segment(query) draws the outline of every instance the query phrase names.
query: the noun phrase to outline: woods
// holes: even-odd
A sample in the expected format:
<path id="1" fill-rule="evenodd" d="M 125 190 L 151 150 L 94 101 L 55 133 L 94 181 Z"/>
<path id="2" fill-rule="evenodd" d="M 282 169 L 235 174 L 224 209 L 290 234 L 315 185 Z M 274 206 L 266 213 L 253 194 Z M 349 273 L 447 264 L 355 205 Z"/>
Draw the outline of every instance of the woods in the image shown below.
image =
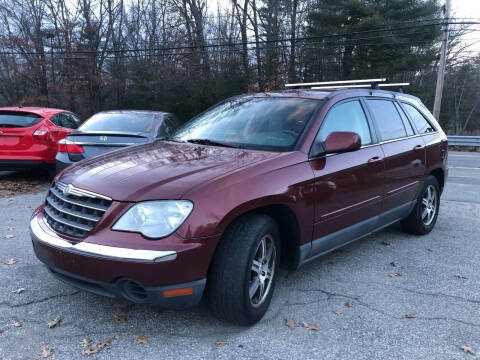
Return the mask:
<path id="1" fill-rule="evenodd" d="M 177 114 L 180 119 L 186 120 L 224 98 L 245 92 L 281 89 L 286 82 L 336 80 L 385 76 L 394 81 L 410 81 L 413 85 L 408 92 L 418 95 L 431 107 L 433 99 L 443 13 L 438 1 L 404 0 L 386 1 L 334 0 L 230 0 L 227 11 L 217 10 L 206 0 L 45 0 L 0 0 L 0 105 L 37 105 L 67 108 L 85 117 L 103 109 L 122 108 L 163 110 Z M 480 57 L 469 52 L 460 36 L 479 28 L 471 22 L 451 18 L 451 32 L 444 100 L 440 120 L 449 132 L 468 133 L 480 128 L 480 81 Z"/>

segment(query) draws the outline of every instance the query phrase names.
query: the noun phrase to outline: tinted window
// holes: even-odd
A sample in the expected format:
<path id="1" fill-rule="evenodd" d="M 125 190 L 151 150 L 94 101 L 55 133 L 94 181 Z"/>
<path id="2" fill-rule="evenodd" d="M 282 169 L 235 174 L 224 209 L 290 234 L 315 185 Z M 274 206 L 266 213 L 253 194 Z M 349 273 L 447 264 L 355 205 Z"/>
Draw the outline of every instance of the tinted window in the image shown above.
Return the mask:
<path id="1" fill-rule="evenodd" d="M 155 119 L 155 114 L 127 113 L 97 113 L 92 116 L 81 125 L 79 129 L 83 131 L 108 131 L 131 132 L 150 132 L 154 131 L 157 123 Z"/>
<path id="2" fill-rule="evenodd" d="M 261 149 L 284 151 L 290 151 L 296 143 L 306 124 L 319 104 L 319 100 L 314 100 L 294 98 L 282 98 L 264 97 L 260 98 L 250 97 L 243 97 L 226 101 L 208 110 L 185 124 L 175 132 L 174 137 L 186 141 L 202 139 L 233 146 Z"/>
<path id="3" fill-rule="evenodd" d="M 50 120 L 56 125 L 65 128 L 71 129 L 75 129 L 78 127 L 79 123 L 76 122 L 77 118 L 68 113 L 60 113 L 53 116 Z"/>
<path id="4" fill-rule="evenodd" d="M 328 113 L 324 121 L 323 121 L 319 136 L 322 142 L 325 141 L 329 134 L 336 131 L 340 131 L 355 132 L 360 136 L 362 145 L 366 145 L 371 143 L 371 138 L 369 126 L 363 109 L 359 101 L 355 100 L 339 104 L 333 107 Z"/>
<path id="5" fill-rule="evenodd" d="M 37 115 L 29 113 L 16 112 L 4 111 L 0 111 L 0 127 L 28 127 L 36 125 L 43 118 Z"/>
<path id="6" fill-rule="evenodd" d="M 389 140 L 404 137 L 408 135 L 406 131 L 402 120 L 395 106 L 392 101 L 386 100 L 371 100 L 367 100 L 367 101 L 377 123 L 378 128 L 380 132 L 381 140 Z"/>
<path id="7" fill-rule="evenodd" d="M 414 135 L 415 133 L 412 126 L 405 113 L 403 109 L 396 103 L 395 105 L 396 105 L 397 110 L 399 113 L 401 117 L 403 122 L 408 136 Z"/>
<path id="8" fill-rule="evenodd" d="M 425 118 L 416 108 L 411 105 L 404 103 L 403 102 L 404 107 L 414 124 L 419 134 L 427 133 L 433 131 L 434 131 L 434 129 L 428 122 Z"/>

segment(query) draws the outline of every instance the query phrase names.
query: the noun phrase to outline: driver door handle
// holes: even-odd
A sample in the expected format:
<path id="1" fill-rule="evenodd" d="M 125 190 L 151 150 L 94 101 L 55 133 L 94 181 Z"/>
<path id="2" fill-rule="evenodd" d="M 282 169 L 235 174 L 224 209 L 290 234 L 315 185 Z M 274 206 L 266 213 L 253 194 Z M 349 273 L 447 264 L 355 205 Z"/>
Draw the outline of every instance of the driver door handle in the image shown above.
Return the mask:
<path id="1" fill-rule="evenodd" d="M 368 163 L 375 163 L 383 160 L 383 158 L 379 156 L 375 156 L 371 158 L 368 161 Z"/>
<path id="2" fill-rule="evenodd" d="M 417 145 L 412 149 L 415 151 L 423 150 L 425 147 L 424 145 Z"/>

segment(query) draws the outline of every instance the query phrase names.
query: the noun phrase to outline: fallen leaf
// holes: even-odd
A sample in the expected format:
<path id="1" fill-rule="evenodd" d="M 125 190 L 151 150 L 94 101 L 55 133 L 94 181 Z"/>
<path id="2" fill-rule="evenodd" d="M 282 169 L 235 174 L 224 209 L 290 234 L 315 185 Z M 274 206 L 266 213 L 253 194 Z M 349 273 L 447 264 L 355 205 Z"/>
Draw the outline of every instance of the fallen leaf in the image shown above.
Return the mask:
<path id="1" fill-rule="evenodd" d="M 359 315 L 360 320 L 361 319 L 364 319 L 364 315 Z"/>
<path id="2" fill-rule="evenodd" d="M 120 338 L 120 334 L 118 333 L 116 334 L 114 334 L 112 338 L 116 340 L 118 340 Z"/>
<path id="3" fill-rule="evenodd" d="M 93 341 L 89 338 L 85 338 L 80 341 L 80 345 L 85 348 L 90 346 L 92 342 Z"/>
<path id="4" fill-rule="evenodd" d="M 129 335 L 133 335 L 134 334 L 133 330 L 129 330 L 128 333 Z"/>
<path id="5" fill-rule="evenodd" d="M 224 346 L 228 344 L 228 341 L 226 340 L 218 340 L 220 341 L 216 341 L 216 345 L 220 346 Z"/>
<path id="6" fill-rule="evenodd" d="M 17 261 L 16 259 L 12 258 L 5 260 L 3 263 L 7 265 L 12 265 L 16 263 Z"/>
<path id="7" fill-rule="evenodd" d="M 16 294 L 20 294 L 26 290 L 23 288 L 18 288 L 20 289 L 13 290 L 12 293 Z"/>
<path id="8" fill-rule="evenodd" d="M 126 318 L 125 316 L 114 316 L 110 321 L 110 322 L 115 323 L 121 323 L 125 322 Z"/>
<path id="9" fill-rule="evenodd" d="M 17 321 L 13 321 L 11 324 L 11 326 L 16 327 L 21 327 L 22 325 L 21 323 Z"/>
<path id="10" fill-rule="evenodd" d="M 392 261 L 390 264 L 394 267 L 398 267 L 399 266 L 399 262 L 397 261 Z"/>
<path id="11" fill-rule="evenodd" d="M 391 242 L 385 241 L 384 240 L 381 244 L 386 246 L 390 246 L 391 244 Z"/>
<path id="12" fill-rule="evenodd" d="M 321 329 L 319 328 L 314 324 L 303 322 L 302 324 L 304 328 L 308 329 L 309 330 L 318 331 Z"/>
<path id="13" fill-rule="evenodd" d="M 106 340 L 93 347 L 87 348 L 83 350 L 82 351 L 82 355 L 87 356 L 97 353 L 102 349 L 107 346 L 109 346 L 111 345 L 111 341 L 110 340 Z"/>
<path id="14" fill-rule="evenodd" d="M 12 227 L 8 227 L 8 231 L 12 231 L 15 229 Z"/>
<path id="15" fill-rule="evenodd" d="M 394 272 L 396 273 L 391 273 L 387 276 L 392 277 L 397 277 L 402 276 L 402 274 L 398 272 Z"/>
<path id="16" fill-rule="evenodd" d="M 9 239 L 14 238 L 14 235 L 12 234 L 6 234 L 5 238 Z"/>
<path id="17" fill-rule="evenodd" d="M 58 317 L 56 318 L 52 321 L 47 323 L 47 324 L 49 328 L 53 328 L 60 325 L 61 319 L 62 318 Z"/>
<path id="18" fill-rule="evenodd" d="M 467 279 L 467 277 L 463 275 L 457 274 L 454 276 L 460 279 Z"/>
<path id="19" fill-rule="evenodd" d="M 347 301 L 344 305 L 348 307 L 354 307 L 355 303 L 352 301 Z"/>
<path id="20" fill-rule="evenodd" d="M 473 349 L 473 348 L 463 345 L 459 348 L 462 350 L 466 353 L 468 353 L 472 355 L 475 355 L 476 354 L 474 350 Z"/>
<path id="21" fill-rule="evenodd" d="M 148 338 L 146 336 L 142 335 L 136 335 L 135 337 L 135 341 L 139 344 L 147 344 L 148 342 Z"/>
<path id="22" fill-rule="evenodd" d="M 409 313 L 404 317 L 409 318 L 416 318 L 416 315 L 413 313 Z"/>
<path id="23" fill-rule="evenodd" d="M 332 312 L 336 315 L 340 315 L 343 313 L 341 311 L 335 310 L 333 311 Z"/>
<path id="24" fill-rule="evenodd" d="M 291 319 L 285 319 L 285 325 L 289 327 L 290 329 L 294 329 L 296 326 L 295 320 Z"/>
<path id="25" fill-rule="evenodd" d="M 39 355 L 43 358 L 47 358 L 51 356 L 51 354 L 52 356 L 54 352 L 53 350 L 48 348 L 49 347 L 44 347 L 43 346 L 42 351 Z"/>
<path id="26" fill-rule="evenodd" d="M 433 252 L 433 249 L 431 248 L 427 248 L 427 251 L 432 252 Z"/>

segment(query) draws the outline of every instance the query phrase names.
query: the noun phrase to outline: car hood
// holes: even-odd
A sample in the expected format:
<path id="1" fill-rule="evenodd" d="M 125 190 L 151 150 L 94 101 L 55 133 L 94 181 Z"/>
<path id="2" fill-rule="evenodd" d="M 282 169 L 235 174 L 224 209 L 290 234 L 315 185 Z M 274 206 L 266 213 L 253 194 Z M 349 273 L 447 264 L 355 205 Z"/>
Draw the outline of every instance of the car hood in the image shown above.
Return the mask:
<path id="1" fill-rule="evenodd" d="M 280 153 L 220 147 L 215 147 L 184 143 L 178 143 L 163 141 L 156 141 L 145 144 L 129 147 L 83 161 L 73 165 L 60 174 L 57 180 L 87 190 L 108 196 L 117 201 L 136 201 L 160 199 L 180 199 L 186 192 L 199 185 L 217 177 L 242 167 L 277 156 Z"/>

